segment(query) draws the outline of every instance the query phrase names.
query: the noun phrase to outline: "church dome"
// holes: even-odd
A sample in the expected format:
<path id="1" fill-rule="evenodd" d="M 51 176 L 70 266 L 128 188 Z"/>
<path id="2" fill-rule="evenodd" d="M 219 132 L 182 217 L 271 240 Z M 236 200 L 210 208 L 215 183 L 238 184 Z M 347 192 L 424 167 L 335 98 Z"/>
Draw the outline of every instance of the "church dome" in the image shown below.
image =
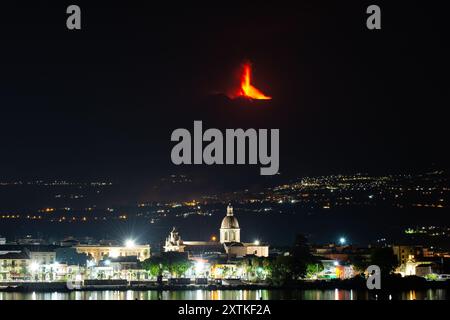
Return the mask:
<path id="1" fill-rule="evenodd" d="M 239 224 L 237 219 L 233 216 L 228 215 L 224 217 L 221 224 L 221 228 L 224 229 L 239 229 Z"/>
<path id="2" fill-rule="evenodd" d="M 238 221 L 234 216 L 233 211 L 233 207 L 229 204 L 227 208 L 227 213 L 225 217 L 223 219 L 221 224 L 220 233 L 220 242 L 223 243 L 227 243 L 240 242 L 240 229 Z"/>

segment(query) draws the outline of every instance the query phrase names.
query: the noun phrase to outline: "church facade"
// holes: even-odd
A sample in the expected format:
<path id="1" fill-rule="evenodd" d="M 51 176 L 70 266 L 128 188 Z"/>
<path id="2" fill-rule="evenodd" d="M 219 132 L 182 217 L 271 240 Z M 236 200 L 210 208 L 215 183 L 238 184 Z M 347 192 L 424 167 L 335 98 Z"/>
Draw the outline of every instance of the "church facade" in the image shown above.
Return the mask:
<path id="1" fill-rule="evenodd" d="M 220 231 L 220 236 L 219 241 L 183 241 L 178 231 L 174 227 L 166 239 L 164 247 L 164 252 L 187 252 L 191 256 L 218 254 L 226 253 L 230 256 L 237 257 L 242 257 L 250 255 L 261 257 L 267 257 L 269 254 L 269 246 L 256 243 L 245 243 L 240 241 L 240 227 L 238 221 L 234 214 L 232 205 L 228 205 L 226 215 L 221 222 Z"/>

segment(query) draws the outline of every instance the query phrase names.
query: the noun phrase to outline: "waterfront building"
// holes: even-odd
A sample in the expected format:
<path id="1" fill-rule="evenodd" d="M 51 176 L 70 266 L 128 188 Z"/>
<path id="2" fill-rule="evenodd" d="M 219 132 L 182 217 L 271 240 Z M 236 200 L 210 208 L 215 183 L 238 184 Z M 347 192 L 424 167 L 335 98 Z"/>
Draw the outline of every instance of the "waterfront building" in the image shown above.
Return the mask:
<path id="1" fill-rule="evenodd" d="M 323 267 L 323 270 L 317 273 L 315 277 L 317 279 L 350 279 L 356 275 L 355 271 L 352 265 L 347 264 L 343 264 L 343 263 L 336 260 L 330 260 L 327 259 L 323 260 L 319 260 Z"/>
<path id="2" fill-rule="evenodd" d="M 55 246 L 45 245 L 27 245 L 11 244 L 6 245 L 0 245 L 0 255 L 11 253 L 26 253 L 30 259 L 32 263 L 42 265 L 53 264 L 56 260 Z"/>
<path id="3" fill-rule="evenodd" d="M 135 245 L 137 244 L 121 246 L 115 245 L 116 246 L 104 245 L 84 245 L 80 244 L 80 245 L 75 246 L 77 252 L 85 254 L 92 260 L 96 263 L 108 257 L 111 258 L 134 256 L 140 261 L 144 261 L 150 257 L 150 245 Z"/>
<path id="4" fill-rule="evenodd" d="M 56 254 L 54 246 L 36 245 L 0 245 L 0 280 L 21 280 L 44 281 L 52 281 L 65 278 L 68 269 L 66 265 L 60 264 L 56 261 Z M 73 271 L 69 268 L 70 272 Z"/>
<path id="5" fill-rule="evenodd" d="M 30 258 L 32 263 L 39 265 L 47 265 L 54 264 L 56 261 L 56 256 L 55 247 L 51 246 L 31 245 L 30 246 L 26 246 L 25 251 L 28 252 Z"/>
<path id="6" fill-rule="evenodd" d="M 149 276 L 148 271 L 142 269 L 139 261 L 136 256 L 121 256 L 123 257 L 112 258 L 108 258 L 101 261 L 96 266 L 88 267 L 89 279 L 106 280 L 113 280 L 124 279 L 129 281 L 133 281 L 148 280 Z"/>
<path id="7" fill-rule="evenodd" d="M 22 278 L 24 274 L 26 274 L 30 264 L 30 259 L 28 255 L 24 252 L 11 252 L 13 253 L 8 253 L 0 255 L 0 280 L 4 281 L 8 281 L 17 280 Z"/>
<path id="8" fill-rule="evenodd" d="M 230 262 L 216 263 L 211 266 L 210 278 L 214 279 L 241 279 L 245 277 L 245 271 L 243 268 L 239 267 L 238 263 L 228 261 Z"/>

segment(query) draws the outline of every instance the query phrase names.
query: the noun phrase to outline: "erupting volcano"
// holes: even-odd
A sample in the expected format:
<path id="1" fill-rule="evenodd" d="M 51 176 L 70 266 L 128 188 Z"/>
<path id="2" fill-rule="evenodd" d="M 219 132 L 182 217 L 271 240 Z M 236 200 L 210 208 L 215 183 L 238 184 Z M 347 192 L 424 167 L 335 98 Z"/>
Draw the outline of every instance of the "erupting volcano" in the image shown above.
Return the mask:
<path id="1" fill-rule="evenodd" d="M 242 67 L 242 73 L 240 77 L 240 87 L 234 97 L 242 97 L 250 99 L 261 100 L 268 100 L 273 99 L 269 96 L 267 96 L 251 84 L 251 67 L 250 63 L 245 63 Z"/>

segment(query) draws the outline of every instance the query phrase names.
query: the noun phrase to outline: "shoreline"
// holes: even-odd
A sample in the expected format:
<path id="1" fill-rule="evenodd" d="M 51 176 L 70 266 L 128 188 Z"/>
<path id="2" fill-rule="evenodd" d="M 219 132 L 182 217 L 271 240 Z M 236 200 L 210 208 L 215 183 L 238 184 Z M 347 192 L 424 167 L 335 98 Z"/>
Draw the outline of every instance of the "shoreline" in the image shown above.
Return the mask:
<path id="1" fill-rule="evenodd" d="M 172 284 L 158 284 L 154 282 L 122 285 L 107 284 L 103 285 L 92 285 L 71 289 L 68 288 L 66 282 L 16 282 L 0 283 L 0 292 L 54 292 L 99 291 L 113 290 L 118 291 L 177 291 L 200 290 L 208 290 L 212 291 L 217 290 L 328 290 L 332 289 L 351 290 L 368 290 L 365 282 L 358 279 L 352 279 L 350 280 L 328 281 L 305 281 L 283 285 L 259 284 L 239 284 L 235 285 L 199 284 L 180 285 Z M 386 280 L 382 287 L 382 291 L 388 290 L 393 292 L 397 291 L 414 290 L 441 289 L 450 290 L 450 281 L 422 281 L 418 279 L 406 279 L 402 278 Z"/>

